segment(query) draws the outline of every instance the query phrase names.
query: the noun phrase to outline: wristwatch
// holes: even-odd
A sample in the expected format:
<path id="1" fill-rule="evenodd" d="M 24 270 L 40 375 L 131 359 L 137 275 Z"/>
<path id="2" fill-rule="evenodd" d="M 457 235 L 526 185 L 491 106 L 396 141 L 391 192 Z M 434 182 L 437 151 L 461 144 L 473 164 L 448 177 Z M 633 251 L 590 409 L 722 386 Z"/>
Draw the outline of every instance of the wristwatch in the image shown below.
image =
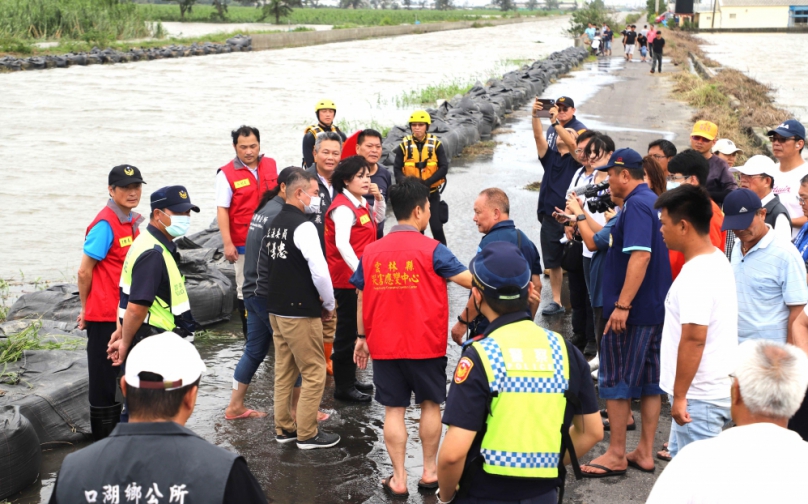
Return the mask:
<path id="1" fill-rule="evenodd" d="M 557 119 L 555 122 L 550 125 L 554 127 L 561 125 L 560 124 L 560 123 Z"/>
<path id="2" fill-rule="evenodd" d="M 579 222 L 586 220 L 586 215 L 582 213 L 582 214 L 576 216 L 576 221 Z"/>
<path id="3" fill-rule="evenodd" d="M 364 334 L 357 334 L 357 338 L 362 339 L 366 339 L 366 335 Z"/>
<path id="4" fill-rule="evenodd" d="M 457 321 L 462 324 L 467 326 L 471 323 L 468 321 L 464 320 L 461 316 L 457 316 Z"/>

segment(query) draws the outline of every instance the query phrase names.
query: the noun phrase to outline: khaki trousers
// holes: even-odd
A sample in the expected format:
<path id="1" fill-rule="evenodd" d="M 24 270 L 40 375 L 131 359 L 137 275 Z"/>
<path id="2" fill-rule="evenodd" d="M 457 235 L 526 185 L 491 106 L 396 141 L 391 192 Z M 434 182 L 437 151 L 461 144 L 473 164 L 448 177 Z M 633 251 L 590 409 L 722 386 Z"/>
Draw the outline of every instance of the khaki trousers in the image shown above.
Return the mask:
<path id="1" fill-rule="evenodd" d="M 323 329 L 323 343 L 334 343 L 337 321 L 336 314 L 330 321 L 322 323 Z"/>
<path id="2" fill-rule="evenodd" d="M 297 431 L 298 439 L 302 441 L 314 438 L 318 434 L 317 417 L 318 409 L 322 398 L 326 379 L 325 359 L 323 345 L 323 325 L 320 318 L 285 318 L 270 314 L 270 323 L 272 328 L 275 351 L 275 368 L 274 409 L 276 433 L 281 435 L 281 429 L 291 432 Z M 297 426 L 290 413 L 290 405 L 295 381 L 300 373 L 302 377 L 301 393 L 297 408 Z"/>

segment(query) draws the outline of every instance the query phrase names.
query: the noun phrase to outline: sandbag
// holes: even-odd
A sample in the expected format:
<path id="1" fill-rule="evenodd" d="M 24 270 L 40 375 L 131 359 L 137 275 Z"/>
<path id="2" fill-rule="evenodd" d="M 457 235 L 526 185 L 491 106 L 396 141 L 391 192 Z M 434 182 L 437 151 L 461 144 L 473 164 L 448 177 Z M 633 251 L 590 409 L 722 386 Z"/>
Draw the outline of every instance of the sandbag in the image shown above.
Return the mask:
<path id="1" fill-rule="evenodd" d="M 32 484 L 37 480 L 39 474 L 41 459 L 40 441 L 34 428 L 29 421 L 21 412 L 19 406 L 8 405 L 0 408 L 0 499 L 4 499 L 13 495 Z"/>
<path id="2" fill-rule="evenodd" d="M 235 271 L 233 265 L 217 264 L 214 259 L 217 254 L 217 249 L 202 249 L 180 250 L 179 268 L 186 281 L 186 289 L 188 293 L 193 317 L 200 326 L 206 326 L 219 322 L 229 320 L 234 309 L 236 296 Z M 232 268 L 233 277 L 232 281 L 222 270 L 228 270 Z"/>
<path id="3" fill-rule="evenodd" d="M 17 405 L 34 428 L 40 443 L 59 442 L 80 442 L 91 433 L 89 418 L 88 379 L 86 351 L 50 350 L 25 350 L 20 361 L 6 365 L 6 373 L 17 373 L 19 382 L 15 384 L 3 383 L 0 386 L 6 393 L 0 397 L 0 406 Z"/>
<path id="4" fill-rule="evenodd" d="M 33 324 L 39 325 L 38 334 L 42 337 L 52 337 L 51 341 L 62 341 L 71 338 L 87 338 L 86 330 L 79 330 L 76 321 L 65 322 L 43 319 L 20 319 L 18 320 L 12 320 L 0 323 L 0 338 L 7 337 L 10 335 L 22 332 Z"/>
<path id="5" fill-rule="evenodd" d="M 29 319 L 45 319 L 62 322 L 75 322 L 81 310 L 81 302 L 79 296 L 77 284 L 56 284 L 45 290 L 22 295 L 11 307 L 7 316 L 7 320 Z"/>

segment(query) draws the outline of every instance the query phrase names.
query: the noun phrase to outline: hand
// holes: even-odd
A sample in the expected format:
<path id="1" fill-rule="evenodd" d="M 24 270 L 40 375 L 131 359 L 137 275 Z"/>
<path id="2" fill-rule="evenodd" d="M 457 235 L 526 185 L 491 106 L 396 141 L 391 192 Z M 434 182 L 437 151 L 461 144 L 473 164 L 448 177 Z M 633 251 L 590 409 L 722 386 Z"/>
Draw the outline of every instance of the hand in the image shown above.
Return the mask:
<path id="1" fill-rule="evenodd" d="M 375 197 L 373 198 L 377 201 L 381 201 L 383 199 L 377 184 L 373 183 L 371 183 L 369 193 Z"/>
<path id="2" fill-rule="evenodd" d="M 353 359 L 357 365 L 359 369 L 366 369 L 368 361 L 369 351 L 367 345 L 366 339 L 362 338 L 357 338 L 355 346 L 354 354 Z"/>
<path id="3" fill-rule="evenodd" d="M 556 212 L 553 212 L 553 216 L 558 222 L 563 224 L 569 221 L 570 220 L 565 214 L 565 210 L 563 210 L 557 207 L 555 207 Z"/>
<path id="4" fill-rule="evenodd" d="M 238 252 L 235 246 L 232 243 L 228 245 L 226 243 L 224 246 L 224 253 L 225 259 L 231 263 L 235 263 L 238 259 Z"/>
<path id="5" fill-rule="evenodd" d="M 567 201 L 567 206 L 572 214 L 577 216 L 583 214 L 584 212 L 581 206 L 578 196 L 571 192 Z"/>
<path id="6" fill-rule="evenodd" d="M 534 101 L 534 103 L 532 109 L 533 113 L 533 117 L 536 118 L 536 113 L 542 110 L 543 110 L 542 104 L 541 103 L 537 97 Z"/>
<path id="7" fill-rule="evenodd" d="M 83 330 L 86 329 L 85 318 L 85 310 L 83 307 L 77 317 L 77 326 L 79 330 Z"/>
<path id="8" fill-rule="evenodd" d="M 335 314 L 335 310 L 327 310 L 324 306 L 321 310 L 321 318 L 323 322 L 328 322 L 332 320 L 334 318 Z"/>
<path id="9" fill-rule="evenodd" d="M 541 292 L 542 286 L 540 281 L 538 286 L 534 285 L 534 289 L 532 294 L 529 297 L 528 301 L 529 305 L 534 305 L 538 306 L 541 301 Z"/>
<path id="10" fill-rule="evenodd" d="M 605 214 L 604 215 L 605 220 L 608 224 L 609 221 L 617 215 L 616 210 L 617 209 L 610 209 L 603 213 Z"/>
<path id="11" fill-rule="evenodd" d="M 612 314 L 607 322 L 604 332 L 604 334 L 608 333 L 610 329 L 616 333 L 623 333 L 626 329 L 626 322 L 629 314 L 629 310 L 623 310 L 615 308 L 612 313 Z"/>
<path id="12" fill-rule="evenodd" d="M 568 241 L 572 241 L 573 239 L 573 229 L 571 226 L 567 226 L 566 228 L 565 226 L 565 235 Z"/>
<path id="13" fill-rule="evenodd" d="M 110 347 L 111 349 L 113 343 L 117 341 L 122 339 L 122 328 L 118 327 L 112 334 L 110 338 L 110 340 L 108 344 L 108 354 L 109 352 Z"/>
<path id="14" fill-rule="evenodd" d="M 556 122 L 558 113 L 558 108 L 554 105 L 549 111 L 550 120 L 551 124 L 555 122 Z"/>
<path id="15" fill-rule="evenodd" d="M 467 333 L 467 326 L 458 321 L 454 325 L 451 330 L 451 337 L 454 342 L 459 345 L 462 345 L 464 338 Z"/>
<path id="16" fill-rule="evenodd" d="M 678 425 L 682 426 L 687 423 L 690 423 L 692 420 L 687 410 L 688 403 L 686 398 L 675 398 L 671 407 L 671 413 L 672 417 Z"/>
<path id="17" fill-rule="evenodd" d="M 108 359 L 112 361 L 112 366 L 120 366 L 125 362 L 128 351 L 128 346 L 123 339 L 119 339 L 109 345 L 107 353 L 108 353 Z"/>

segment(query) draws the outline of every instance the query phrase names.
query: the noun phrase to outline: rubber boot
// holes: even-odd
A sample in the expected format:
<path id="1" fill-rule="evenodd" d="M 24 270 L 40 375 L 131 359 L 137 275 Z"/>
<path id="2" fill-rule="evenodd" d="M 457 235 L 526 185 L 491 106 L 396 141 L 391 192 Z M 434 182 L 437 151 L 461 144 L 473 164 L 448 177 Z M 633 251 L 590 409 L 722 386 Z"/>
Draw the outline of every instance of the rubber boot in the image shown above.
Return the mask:
<path id="1" fill-rule="evenodd" d="M 323 343 L 326 365 L 326 369 L 327 375 L 333 376 L 334 374 L 333 367 L 333 363 L 331 359 L 333 348 L 333 343 Z"/>
<path id="2" fill-rule="evenodd" d="M 93 438 L 98 441 L 108 436 L 119 422 L 121 415 L 122 403 L 115 403 L 114 405 L 105 407 L 96 407 L 90 406 L 90 421 Z"/>
<path id="3" fill-rule="evenodd" d="M 372 397 L 357 390 L 355 386 L 355 364 L 336 361 L 333 361 L 333 366 L 335 385 L 334 398 L 342 401 L 353 402 L 367 403 L 371 402 Z"/>
<path id="4" fill-rule="evenodd" d="M 247 340 L 247 313 L 243 299 L 238 299 L 238 309 L 240 316 L 242 324 L 243 334 L 245 341 Z"/>

